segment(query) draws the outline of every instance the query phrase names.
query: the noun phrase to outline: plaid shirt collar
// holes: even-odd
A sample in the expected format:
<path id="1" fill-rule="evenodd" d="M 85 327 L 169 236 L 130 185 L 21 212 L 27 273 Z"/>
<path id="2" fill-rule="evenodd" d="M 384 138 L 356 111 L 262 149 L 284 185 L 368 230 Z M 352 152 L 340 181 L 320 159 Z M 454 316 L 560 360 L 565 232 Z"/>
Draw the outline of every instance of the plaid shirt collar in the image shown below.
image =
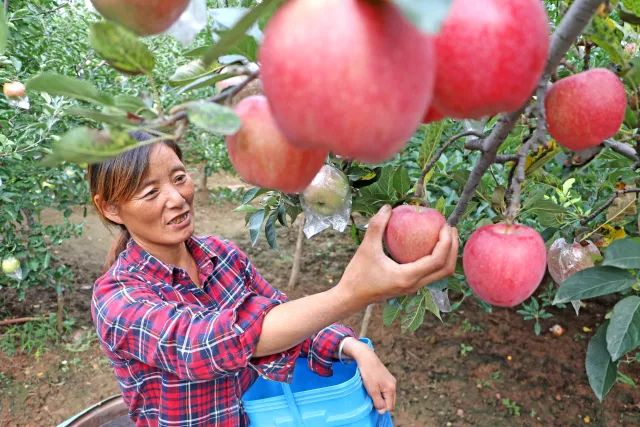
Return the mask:
<path id="1" fill-rule="evenodd" d="M 127 270 L 131 272 L 136 271 L 155 278 L 167 283 L 175 284 L 179 276 L 184 270 L 179 267 L 165 263 L 148 252 L 132 238 L 127 243 L 126 250 L 122 254 L 124 265 L 128 266 Z M 186 242 L 187 248 L 193 257 L 197 265 L 199 270 L 206 274 L 210 274 L 216 266 L 219 255 L 215 252 L 211 246 L 206 244 L 206 239 L 192 235 Z"/>

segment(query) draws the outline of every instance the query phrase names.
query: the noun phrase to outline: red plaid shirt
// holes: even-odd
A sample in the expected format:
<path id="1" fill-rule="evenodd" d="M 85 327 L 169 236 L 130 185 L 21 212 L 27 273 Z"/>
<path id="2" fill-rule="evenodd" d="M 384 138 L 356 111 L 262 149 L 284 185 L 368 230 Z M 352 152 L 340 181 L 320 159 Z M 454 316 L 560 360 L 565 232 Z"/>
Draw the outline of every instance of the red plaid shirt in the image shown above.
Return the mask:
<path id="1" fill-rule="evenodd" d="M 252 357 L 261 332 L 264 316 L 273 307 L 288 300 L 286 295 L 270 286 L 253 267 L 244 253 L 232 244 L 213 237 L 192 237 L 186 244 L 198 266 L 202 288 L 198 288 L 183 269 L 164 264 L 131 240 L 112 267 L 95 282 L 92 303 L 92 315 L 101 345 L 110 361 L 118 380 L 131 417 L 138 425 L 185 426 L 248 426 L 248 420 L 242 408 L 241 396 L 260 375 L 276 381 L 291 382 L 295 359 L 305 354 L 310 368 L 321 376 L 330 376 L 340 340 L 355 333 L 350 329 L 335 323 L 285 352 L 263 357 Z"/>

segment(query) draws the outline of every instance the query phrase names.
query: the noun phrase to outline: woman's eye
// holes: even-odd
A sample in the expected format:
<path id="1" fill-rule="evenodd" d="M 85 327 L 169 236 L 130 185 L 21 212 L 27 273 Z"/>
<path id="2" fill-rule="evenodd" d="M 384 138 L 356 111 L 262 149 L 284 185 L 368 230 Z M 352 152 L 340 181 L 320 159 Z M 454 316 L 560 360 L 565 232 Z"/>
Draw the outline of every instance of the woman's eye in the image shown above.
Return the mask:
<path id="1" fill-rule="evenodd" d="M 143 197 L 145 198 L 149 198 L 155 195 L 158 192 L 154 189 L 145 193 Z"/>

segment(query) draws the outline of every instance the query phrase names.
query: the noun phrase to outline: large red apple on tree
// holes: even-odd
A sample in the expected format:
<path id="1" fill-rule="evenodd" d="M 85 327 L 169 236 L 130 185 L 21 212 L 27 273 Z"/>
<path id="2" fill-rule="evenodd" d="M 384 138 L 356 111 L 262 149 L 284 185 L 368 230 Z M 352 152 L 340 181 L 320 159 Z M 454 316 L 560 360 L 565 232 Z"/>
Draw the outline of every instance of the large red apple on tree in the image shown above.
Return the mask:
<path id="1" fill-rule="evenodd" d="M 448 117 L 477 119 L 503 112 L 518 110 L 532 94 L 541 76 L 547 59 L 550 41 L 548 20 L 542 0 L 454 0 L 448 15 L 435 41 L 437 56 L 437 70 L 433 106 L 443 115 Z"/>
<path id="2" fill-rule="evenodd" d="M 310 183 L 324 163 L 328 154 L 327 150 L 317 149 L 302 149 L 289 144 L 278 128 L 271 114 L 267 99 L 263 96 L 257 95 L 242 99 L 234 109 L 242 121 L 242 127 L 237 133 L 226 138 L 227 147 L 231 162 L 238 173 L 245 181 L 261 187 L 276 189 L 288 193 L 295 193 L 303 190 Z"/>
<path id="3" fill-rule="evenodd" d="M 185 10 L 189 4 L 190 0 L 91 0 L 96 10 L 106 18 L 115 21 L 142 36 L 152 35 L 161 33 L 168 29 L 180 16 Z"/>
<path id="4" fill-rule="evenodd" d="M 400 263 L 409 263 L 431 254 L 439 239 L 439 234 L 446 221 L 443 215 L 435 209 L 420 206 L 402 205 L 393 209 L 392 214 L 385 230 L 384 237 L 385 246 L 393 259 Z"/>
<path id="5" fill-rule="evenodd" d="M 377 162 L 393 157 L 417 129 L 431 101 L 435 67 L 431 37 L 421 33 L 388 1 L 350 0 L 290 0 L 283 5 L 270 20 L 265 30 L 263 43 L 260 50 L 261 76 L 265 92 L 278 125 L 291 142 L 302 147 L 321 147 L 343 156 L 366 162 Z"/>
<path id="6" fill-rule="evenodd" d="M 561 145 L 575 151 L 581 150 L 598 145 L 604 140 L 616 134 L 623 123 L 626 106 L 626 96 L 624 87 L 617 75 L 606 69 L 596 68 L 567 77 L 558 81 L 551 86 L 545 98 L 545 112 L 549 134 Z"/>
<path id="7" fill-rule="evenodd" d="M 512 307 L 521 303 L 531 296 L 541 282 L 546 270 L 546 249 L 544 241 L 538 232 L 526 225 L 499 223 L 480 227 L 471 235 L 465 246 L 463 253 L 463 268 L 466 279 L 475 294 L 482 300 L 492 305 L 504 307 Z"/>

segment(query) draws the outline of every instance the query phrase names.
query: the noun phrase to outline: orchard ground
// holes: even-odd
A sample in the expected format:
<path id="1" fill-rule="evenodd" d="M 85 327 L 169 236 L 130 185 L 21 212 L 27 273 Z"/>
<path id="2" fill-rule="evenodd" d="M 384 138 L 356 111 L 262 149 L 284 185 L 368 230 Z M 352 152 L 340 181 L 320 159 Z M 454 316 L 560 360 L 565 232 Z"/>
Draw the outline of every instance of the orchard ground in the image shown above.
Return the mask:
<path id="1" fill-rule="evenodd" d="M 381 306 L 376 307 L 368 335 L 374 342 L 378 353 L 398 380 L 398 402 L 394 417 L 397 427 L 420 426 L 640 426 L 640 388 L 618 383 L 601 405 L 588 385 L 584 367 L 584 357 L 588 340 L 608 308 L 604 300 L 591 300 L 577 317 L 569 310 L 552 310 L 554 318 L 542 321 L 542 335 L 535 337 L 532 323 L 524 321 L 514 310 L 498 309 L 487 315 L 474 300 L 467 299 L 459 312 L 443 316 L 444 323 L 430 315 L 414 335 L 403 334 L 398 324 L 388 327 L 382 325 Z M 0 351 L 0 426 L 39 426 L 54 425 L 92 404 L 119 392 L 114 376 L 95 339 L 89 308 L 92 283 L 99 274 L 104 257 L 111 242 L 111 235 L 89 209 L 84 235 L 68 242 L 58 250 L 61 257 L 75 271 L 76 281 L 67 298 L 67 313 L 75 319 L 74 331 L 61 345 L 51 346 L 41 356 L 19 354 L 11 357 Z M 237 202 L 207 200 L 200 192 L 197 207 L 197 233 L 221 235 L 238 243 L 249 255 L 262 274 L 276 287 L 285 290 L 289 278 L 297 229 L 280 229 L 278 233 L 279 251 L 269 250 L 264 240 L 251 249 L 242 214 L 232 212 Z M 296 289 L 287 292 L 292 299 L 326 289 L 336 283 L 355 248 L 348 234 L 325 232 L 305 242 L 300 278 Z M 11 291 L 0 292 L 0 305 L 16 317 L 56 311 L 54 292 L 30 291 L 24 303 L 18 303 Z M 240 182 L 226 175 L 209 179 L 209 187 L 240 188 Z M 640 378 L 640 366 L 621 368 L 623 373 L 636 380 Z M 556 322 L 566 329 L 564 336 L 556 337 L 548 331 Z M 345 323 L 359 330 L 362 313 L 346 319 Z M 56 221 L 56 214 L 48 213 L 46 221 Z M 75 213 L 77 221 L 82 221 L 82 210 Z"/>

